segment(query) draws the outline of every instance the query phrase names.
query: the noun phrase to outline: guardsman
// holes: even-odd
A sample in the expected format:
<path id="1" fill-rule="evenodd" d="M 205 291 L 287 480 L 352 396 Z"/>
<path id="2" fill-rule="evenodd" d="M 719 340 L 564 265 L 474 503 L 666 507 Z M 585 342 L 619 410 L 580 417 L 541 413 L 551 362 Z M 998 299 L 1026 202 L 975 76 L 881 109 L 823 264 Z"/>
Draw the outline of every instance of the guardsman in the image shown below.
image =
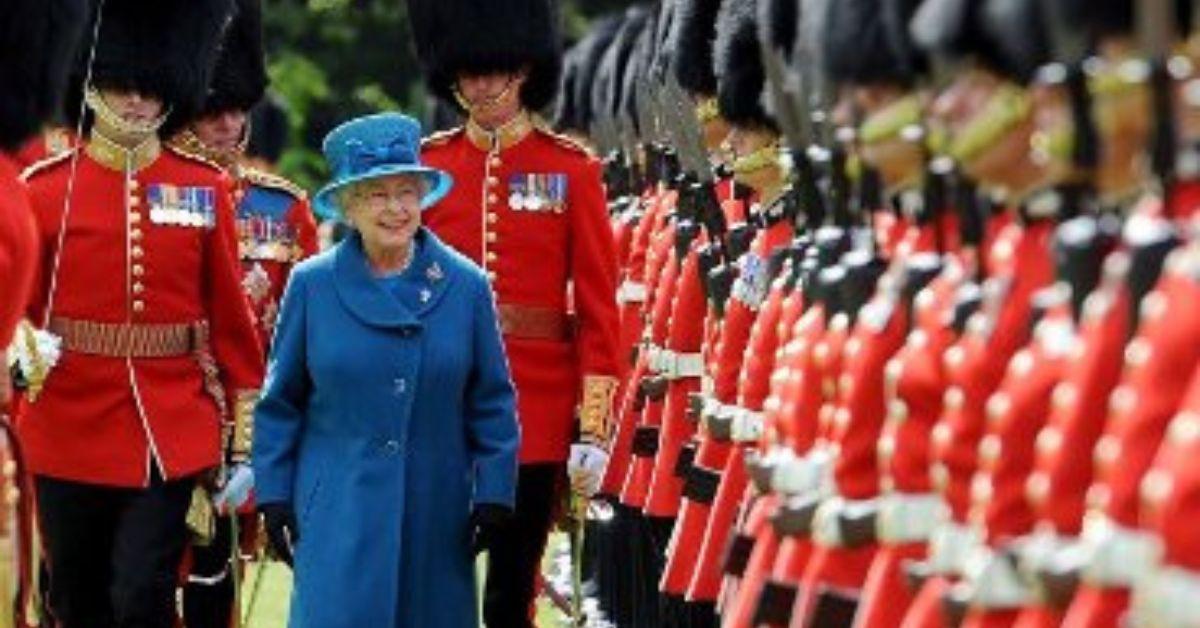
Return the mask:
<path id="1" fill-rule="evenodd" d="M 1194 529 L 1200 494 L 1200 378 L 1193 372 L 1183 402 L 1170 424 L 1152 466 L 1143 479 L 1140 488 L 1141 499 L 1140 520 L 1147 529 L 1157 535 L 1162 548 L 1153 570 L 1137 581 L 1129 617 L 1134 625 L 1178 628 L 1200 625 L 1200 607 L 1195 603 L 1200 591 L 1200 546 Z M 1200 270 L 1200 260 L 1192 244 L 1186 262 L 1194 278 Z"/>
<path id="2" fill-rule="evenodd" d="M 771 322 L 755 323 L 763 318 L 777 321 L 782 309 L 782 291 L 776 291 L 772 307 L 767 307 L 774 273 L 779 270 L 777 251 L 788 245 L 794 233 L 795 206 L 785 187 L 787 174 L 780 161 L 779 136 L 775 122 L 758 101 L 765 88 L 759 56 L 755 2 L 725 0 L 717 12 L 713 53 L 717 111 L 730 127 L 727 144 L 736 188 L 733 197 L 745 204 L 744 222 L 730 226 L 722 270 L 734 277 L 729 297 L 720 305 L 720 325 L 712 345 L 711 385 L 700 418 L 704 440 L 689 478 L 691 500 L 711 504 L 702 542 L 695 541 L 699 547 L 686 598 L 705 604 L 716 603 L 721 590 L 725 548 L 746 495 L 747 481 L 743 452 L 757 443 L 762 427 L 762 408 L 772 367 L 776 330 Z"/>
<path id="3" fill-rule="evenodd" d="M 560 54 L 555 15 L 547 0 L 518 0 L 486 3 L 415 0 L 408 4 L 428 85 L 442 99 L 457 103 L 468 116 L 465 126 L 428 139 L 421 158 L 455 177 L 454 191 L 425 215 L 431 230 L 484 268 L 496 293 L 500 322 L 518 393 L 523 436 L 516 511 L 492 551 L 483 617 L 489 625 L 529 626 L 535 582 L 565 466 L 573 486 L 586 499 L 597 491 L 607 459 L 608 423 L 618 367 L 615 251 L 607 215 L 599 161 L 575 142 L 551 132 L 532 114 L 550 103 L 558 84 Z"/>
<path id="4" fill-rule="evenodd" d="M 823 58 L 829 77 L 843 86 L 843 98 L 852 98 L 864 117 L 855 136 L 865 165 L 878 173 L 883 191 L 903 211 L 903 223 L 911 225 L 907 246 L 897 247 L 898 257 L 892 260 L 887 281 L 876 287 L 877 269 L 889 261 L 856 251 L 842 259 L 845 268 L 843 309 L 851 318 L 852 325 L 836 386 L 837 394 L 828 448 L 838 453 L 829 474 L 830 495 L 824 495 L 812 518 L 813 553 L 804 572 L 794 623 L 820 625 L 850 620 L 878 546 L 873 526 L 879 515 L 880 471 L 875 450 L 885 415 L 884 366 L 901 347 L 909 329 L 913 298 L 939 270 L 936 243 L 952 246 L 954 238 L 943 239 L 938 231 L 942 208 L 927 200 L 919 188 L 932 186 L 925 177 L 920 118 L 921 94 L 912 87 L 921 73 L 922 57 L 914 52 L 903 26 L 912 10 L 911 4 L 844 2 L 832 7 L 823 37 Z M 872 49 L 873 55 L 847 54 L 850 49 Z"/>
<path id="5" fill-rule="evenodd" d="M 1038 575 L 1041 597 L 1023 611 L 1019 625 L 1028 628 L 1057 624 L 1071 601 L 1082 565 L 1075 547 L 1084 525 L 1087 489 L 1094 476 L 1093 451 L 1105 428 L 1109 398 L 1121 379 L 1125 344 L 1138 322 L 1139 305 L 1158 277 L 1165 257 L 1179 237 L 1168 221 L 1186 221 L 1195 210 L 1195 173 L 1189 139 L 1197 136 L 1196 104 L 1178 96 L 1186 91 L 1177 89 L 1170 121 L 1179 125 L 1180 147 L 1174 164 L 1178 179 L 1163 187 L 1169 201 L 1164 203 L 1154 191 L 1143 197 L 1126 217 L 1118 249 L 1105 260 L 1104 279 L 1099 289 L 1087 301 L 1083 316 L 1084 349 L 1061 391 L 1056 391 L 1056 405 L 1037 441 L 1038 466 L 1027 487 L 1030 499 L 1036 506 L 1040 520 L 1029 545 L 1037 550 L 1029 556 L 1027 571 Z M 1128 133 L 1129 121 L 1142 130 L 1147 120 L 1160 125 L 1159 114 L 1148 115 L 1146 99 L 1128 97 L 1139 93 L 1137 82 L 1092 95 L 1102 141 L 1109 135 L 1142 139 L 1117 144 L 1135 147 L 1134 155 L 1145 155 L 1150 135 Z M 1195 80 L 1193 74 L 1172 74 L 1178 88 Z M 1146 161 L 1126 156 L 1123 162 L 1138 167 Z M 1195 55 L 1194 49 L 1183 54 Z"/>
<path id="6" fill-rule="evenodd" d="M 25 176 L 44 252 L 29 313 L 42 347 L 58 346 L 59 355 L 38 351 L 25 375 L 30 385 L 18 427 L 35 481 L 40 525 L 48 556 L 50 609 L 63 626 L 125 625 L 172 626 L 175 620 L 175 581 L 189 526 L 202 527 L 208 515 L 201 485 L 219 462 L 224 442 L 249 447 L 236 437 L 251 412 L 262 375 L 262 356 L 240 280 L 230 182 L 219 167 L 164 145 L 159 138 L 175 118 L 186 120 L 202 103 L 221 32 L 231 13 L 230 1 L 170 1 L 151 5 L 125 0 L 104 2 L 90 56 L 90 83 L 83 87 L 92 125 L 81 147 L 28 169 Z"/>
<path id="7" fill-rule="evenodd" d="M 305 192 L 284 179 L 246 164 L 245 153 L 250 134 L 249 113 L 262 98 L 267 84 L 262 36 L 261 7 L 258 0 L 236 0 L 236 13 L 226 31 L 203 109 L 171 142 L 175 148 L 219 164 L 234 181 L 233 197 L 237 213 L 238 254 L 242 265 L 242 286 L 254 314 L 264 352 L 268 349 L 283 290 L 290 270 L 297 262 L 317 252 L 316 227 Z M 239 446 L 226 453 L 223 490 L 216 495 L 221 516 L 214 527 L 214 536 L 192 546 L 190 571 L 183 598 L 183 622 L 190 628 L 225 628 L 231 623 L 239 563 L 232 560 L 234 523 L 228 511 L 246 508 L 252 481 L 244 451 Z M 252 515 L 238 517 L 242 532 L 237 545 L 252 541 L 258 519 Z M 253 433 L 246 431 L 237 436 L 249 443 Z"/>
<path id="8" fill-rule="evenodd" d="M 967 323 L 965 331 L 944 356 L 947 381 L 943 416 L 933 430 L 931 477 L 947 508 L 930 538 L 929 557 L 923 566 L 920 590 L 905 617 L 906 626 L 939 625 L 943 598 L 963 573 L 966 549 L 978 543 L 968 521 L 971 480 L 976 469 L 978 445 L 986 426 L 985 404 L 1002 380 L 1011 357 L 1028 341 L 1033 293 L 1049 284 L 1053 275 L 1049 246 L 1053 223 L 1061 198 L 1051 195 L 1040 199 L 1032 193 L 1044 188 L 1045 168 L 1030 157 L 1029 140 L 1035 124 L 1029 95 L 1022 87 L 1037 66 L 1018 55 L 1005 54 L 987 20 L 984 3 L 968 0 L 952 5 L 927 2 L 914 14 L 913 31 L 918 43 L 935 55 L 965 56 L 968 63 L 932 104 L 933 117 L 948 136 L 945 150 L 982 189 L 1000 195 L 1019 217 L 986 242 L 979 266 L 987 275 L 983 302 Z M 945 11 L 961 11 L 962 21 L 947 20 Z"/>
<path id="9" fill-rule="evenodd" d="M 694 440 L 683 447 L 671 473 L 682 481 L 682 497 L 659 587 L 676 614 L 684 618 L 680 623 L 700 627 L 717 621 L 712 600 L 687 600 L 685 596 L 706 522 L 712 494 L 695 490 L 694 473 L 713 473 L 722 466 L 727 448 L 701 435 L 699 445 Z M 690 0 L 677 3 L 670 70 L 672 77 L 693 99 L 697 126 L 702 134 L 705 166 L 716 156 L 728 130 L 726 123 L 716 112 L 716 79 L 713 73 L 712 46 L 719 0 Z M 701 262 L 702 251 L 706 246 L 711 253 L 719 250 L 721 233 L 713 231 L 714 223 L 702 214 L 707 211 L 724 213 L 735 201 L 723 202 L 731 193 L 730 182 L 723 178 L 707 183 L 692 183 L 693 203 L 703 203 L 702 198 L 714 199 L 720 207 L 695 207 L 689 220 L 700 227 L 684 262 L 683 277 L 693 286 L 682 294 L 693 294 L 686 310 L 677 309 L 673 316 L 672 334 L 678 334 L 669 350 L 680 351 L 679 334 L 686 334 L 688 342 L 683 352 L 694 357 L 682 358 L 700 363 L 691 393 L 700 393 L 714 352 L 713 329 L 718 323 L 715 309 L 708 306 L 713 296 L 707 286 L 707 274 Z M 676 405 L 671 408 L 674 418 L 694 424 L 697 417 L 690 409 Z"/>
<path id="10" fill-rule="evenodd" d="M 6 278 L 0 293 L 0 348 L 8 348 L 17 323 L 23 315 L 27 297 L 33 281 L 38 256 L 37 241 L 29 201 L 19 181 L 22 148 L 37 139 L 44 123 L 57 111 L 63 94 L 70 63 L 85 21 L 85 4 L 80 0 L 60 0 L 53 2 L 22 0 L 5 5 L 0 17 L 5 23 L 22 25 L 0 38 L 0 64 L 10 68 L 27 67 L 33 71 L 7 73 L 0 85 L 5 115 L 0 116 L 0 199 L 0 275 Z M 7 367 L 0 374 L 0 412 L 8 405 L 10 392 Z M 58 13 L 65 17 L 59 21 L 54 18 Z"/>

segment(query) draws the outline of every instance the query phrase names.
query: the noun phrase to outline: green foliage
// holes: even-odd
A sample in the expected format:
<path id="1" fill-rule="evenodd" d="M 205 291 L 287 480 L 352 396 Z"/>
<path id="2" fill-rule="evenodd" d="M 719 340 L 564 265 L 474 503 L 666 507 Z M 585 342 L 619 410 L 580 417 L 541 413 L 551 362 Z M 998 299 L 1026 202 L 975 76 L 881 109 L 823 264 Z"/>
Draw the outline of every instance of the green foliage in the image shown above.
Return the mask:
<path id="1" fill-rule="evenodd" d="M 399 110 L 423 119 L 430 107 L 413 50 L 404 0 L 264 0 L 264 23 L 272 89 L 289 108 L 290 133 L 288 147 L 278 165 L 280 172 L 311 191 L 320 186 L 329 176 L 319 149 L 321 140 L 334 125 L 359 115 L 384 110 Z M 567 0 L 561 3 L 565 36 L 570 42 L 585 33 L 591 17 L 630 4 L 621 0 Z"/>

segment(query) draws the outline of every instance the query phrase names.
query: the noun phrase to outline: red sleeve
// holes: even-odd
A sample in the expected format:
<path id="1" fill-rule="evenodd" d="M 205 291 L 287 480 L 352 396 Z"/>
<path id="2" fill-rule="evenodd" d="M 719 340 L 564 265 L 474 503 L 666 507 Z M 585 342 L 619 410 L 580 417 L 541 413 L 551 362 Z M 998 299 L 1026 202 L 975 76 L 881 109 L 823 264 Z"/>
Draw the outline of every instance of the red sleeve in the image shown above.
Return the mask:
<path id="1" fill-rule="evenodd" d="M 217 202 L 217 226 L 209 232 L 205 248 L 206 292 L 204 296 L 210 328 L 210 344 L 227 400 L 227 407 L 236 430 L 248 423 L 263 377 L 263 357 L 251 313 L 250 305 L 241 286 L 242 271 L 237 256 L 235 221 L 236 216 L 231 196 L 231 182 L 223 175 L 218 185 Z M 240 447 L 234 446 L 234 454 L 240 453 Z"/>
<path id="2" fill-rule="evenodd" d="M 0 246 L 0 276 L 6 279 L 0 283 L 0 347 L 8 346 L 15 326 L 22 316 L 29 294 L 37 262 L 38 242 L 31 209 L 26 195 L 15 175 L 15 171 L 0 162 Z"/>
<path id="3" fill-rule="evenodd" d="M 584 375 L 597 375 L 615 377 L 618 371 L 617 362 L 618 312 L 615 299 L 617 270 L 615 248 L 608 219 L 598 161 L 590 160 L 582 174 L 572 182 L 569 201 L 571 225 L 571 272 L 574 308 L 579 320 L 579 334 L 578 338 L 580 370 Z"/>

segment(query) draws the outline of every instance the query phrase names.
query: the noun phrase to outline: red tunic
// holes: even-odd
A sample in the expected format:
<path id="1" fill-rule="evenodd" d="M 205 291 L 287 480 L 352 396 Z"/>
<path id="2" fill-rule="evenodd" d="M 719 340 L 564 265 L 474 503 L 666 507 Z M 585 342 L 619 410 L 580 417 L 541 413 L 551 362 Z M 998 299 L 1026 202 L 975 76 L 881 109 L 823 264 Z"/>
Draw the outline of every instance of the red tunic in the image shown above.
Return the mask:
<path id="1" fill-rule="evenodd" d="M 572 438 L 575 411 L 585 377 L 610 378 L 613 384 L 618 373 L 618 313 L 616 305 L 617 269 L 612 232 L 608 220 L 599 161 L 569 139 L 535 127 L 512 135 L 501 134 L 493 153 L 489 141 L 464 127 L 431 137 L 422 147 L 422 161 L 452 174 L 455 183 L 449 195 L 425 212 L 424 221 L 440 238 L 487 270 L 499 304 L 536 308 L 577 317 L 576 332 L 571 339 L 553 340 L 506 335 L 504 341 L 518 395 L 518 411 L 522 427 L 521 462 L 565 461 Z M 519 193 L 525 196 L 539 195 L 546 200 L 540 211 L 515 210 L 513 200 Z"/>
<path id="2" fill-rule="evenodd" d="M 1200 361 L 1200 319 L 1192 314 L 1200 307 L 1200 290 L 1183 260 L 1182 251 L 1175 251 L 1155 289 L 1143 302 L 1143 316 L 1137 336 L 1126 350 L 1126 369 L 1120 385 L 1114 392 L 1104 435 L 1098 442 L 1095 450 L 1096 478 L 1088 494 L 1089 508 L 1126 533 L 1138 534 L 1139 488 L 1171 419 L 1183 398 L 1190 376 Z M 1103 582 L 1085 573 L 1085 580 L 1063 619 L 1067 624 L 1087 627 L 1113 625 L 1129 606 L 1129 588 L 1111 581 Z M 1135 573 L 1116 574 L 1132 580 Z"/>
<path id="3" fill-rule="evenodd" d="M 149 165 L 128 174 L 99 162 L 86 151 L 79 156 L 63 246 L 56 274 L 52 266 L 72 170 L 70 152 L 26 173 L 43 252 L 30 313 L 33 321 L 43 322 L 52 280 L 56 282 L 51 317 L 109 324 L 183 324 L 208 322 L 211 354 L 219 373 L 219 382 L 207 378 L 197 355 L 160 358 L 123 358 L 66 351 L 46 381 L 40 397 L 30 403 L 18 426 L 32 472 L 75 481 L 130 487 L 147 486 L 152 463 L 169 479 L 193 474 L 218 463 L 221 447 L 219 402 L 232 412 L 260 386 L 263 365 L 258 340 L 241 287 L 229 179 L 216 167 L 166 148 Z M 188 208 L 187 200 L 196 203 L 209 220 L 206 226 L 185 226 L 159 218 L 151 204 L 169 209 Z"/>
<path id="4" fill-rule="evenodd" d="M 33 280 L 38 258 L 38 241 L 31 207 L 14 162 L 0 153 L 0 276 L 5 278 L 0 284 L 0 347 L 6 347 L 10 344 L 15 326 L 24 314 L 25 306 Z"/>

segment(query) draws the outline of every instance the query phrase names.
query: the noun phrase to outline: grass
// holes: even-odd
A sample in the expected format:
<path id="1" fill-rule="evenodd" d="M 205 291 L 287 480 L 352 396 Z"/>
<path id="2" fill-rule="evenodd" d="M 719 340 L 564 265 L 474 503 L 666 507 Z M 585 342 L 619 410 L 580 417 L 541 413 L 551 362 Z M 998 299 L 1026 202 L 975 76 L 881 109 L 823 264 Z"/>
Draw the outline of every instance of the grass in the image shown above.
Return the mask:
<path id="1" fill-rule="evenodd" d="M 251 596 L 256 597 L 253 603 L 252 614 L 247 617 L 241 628 L 285 628 L 287 624 L 288 610 L 292 584 L 291 570 L 282 562 L 270 561 L 265 563 L 251 565 L 246 574 L 246 578 L 243 584 L 243 612 L 251 603 Z M 568 625 L 565 621 L 560 620 L 558 612 L 543 599 L 539 599 L 537 625 L 541 628 L 555 628 Z M 482 558 L 477 567 L 478 573 L 483 574 Z M 260 584 L 255 581 L 261 573 L 262 579 Z M 253 592 L 257 585 L 258 589 L 256 596 Z"/>

